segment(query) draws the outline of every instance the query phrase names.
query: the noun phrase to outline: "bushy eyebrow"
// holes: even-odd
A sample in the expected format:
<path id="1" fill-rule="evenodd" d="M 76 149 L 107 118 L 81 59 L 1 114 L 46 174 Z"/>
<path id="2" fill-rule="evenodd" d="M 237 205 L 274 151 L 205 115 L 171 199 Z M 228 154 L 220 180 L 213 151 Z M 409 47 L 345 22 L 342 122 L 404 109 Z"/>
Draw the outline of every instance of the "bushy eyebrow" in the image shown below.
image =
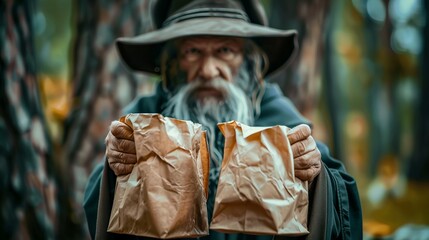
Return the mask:
<path id="1" fill-rule="evenodd" d="M 231 43 L 235 45 L 233 46 L 244 46 L 244 40 L 243 40 L 239 38 L 217 38 L 220 40 L 214 43 L 217 45 L 228 45 Z M 200 45 L 204 45 L 204 43 L 202 43 L 199 41 L 205 38 L 198 38 L 196 39 L 183 39 L 179 40 L 177 46 L 190 45 L 194 45 L 198 46 Z"/>
<path id="2" fill-rule="evenodd" d="M 237 47 L 242 47 L 244 46 L 244 42 L 242 42 L 237 39 L 227 39 L 224 41 L 219 42 L 219 45 L 224 45 L 222 46 L 228 45 L 226 46 L 231 46 L 230 44 L 234 44 L 232 46 Z"/>

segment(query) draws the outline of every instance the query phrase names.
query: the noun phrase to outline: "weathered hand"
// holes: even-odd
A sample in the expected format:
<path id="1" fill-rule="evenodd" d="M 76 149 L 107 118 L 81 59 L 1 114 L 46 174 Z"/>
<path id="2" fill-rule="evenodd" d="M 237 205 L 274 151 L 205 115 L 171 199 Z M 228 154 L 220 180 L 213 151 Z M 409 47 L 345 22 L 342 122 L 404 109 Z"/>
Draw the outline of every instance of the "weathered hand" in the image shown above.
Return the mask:
<path id="1" fill-rule="evenodd" d="M 110 167 L 118 177 L 120 175 L 125 175 L 131 173 L 133 167 L 136 162 L 136 153 L 134 141 L 133 130 L 129 126 L 124 123 L 117 121 L 113 121 L 110 126 L 110 130 L 105 140 L 106 146 L 106 156 Z"/>
<path id="2" fill-rule="evenodd" d="M 302 124 L 290 130 L 288 134 L 288 138 L 290 142 L 293 154 L 294 160 L 295 176 L 304 181 L 311 181 L 320 173 L 321 169 L 321 155 L 318 149 L 315 141 L 311 135 L 311 129 L 308 125 Z"/>

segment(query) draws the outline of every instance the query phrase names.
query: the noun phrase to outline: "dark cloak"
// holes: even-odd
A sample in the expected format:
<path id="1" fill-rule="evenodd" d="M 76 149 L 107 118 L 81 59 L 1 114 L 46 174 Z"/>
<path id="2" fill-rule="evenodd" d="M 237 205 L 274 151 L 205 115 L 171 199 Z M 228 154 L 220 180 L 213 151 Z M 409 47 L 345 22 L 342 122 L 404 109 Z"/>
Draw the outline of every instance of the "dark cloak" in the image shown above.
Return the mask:
<path id="1" fill-rule="evenodd" d="M 247 239 L 262 240 L 267 239 L 362 239 L 362 214 L 359 196 L 356 182 L 347 172 L 343 164 L 330 155 L 328 147 L 322 143 L 317 141 L 317 146 L 322 156 L 322 171 L 309 186 L 309 198 L 308 225 L 309 235 L 299 237 L 271 236 L 261 236 L 238 234 L 227 234 L 211 231 L 209 236 L 200 239 L 232 240 Z M 84 207 L 90 233 L 92 238 L 103 239 L 150 239 L 127 235 L 120 235 L 106 232 L 114 196 L 116 177 L 112 170 L 108 167 L 107 161 L 97 166 L 91 175 L 84 195 Z M 297 110 L 289 99 L 284 96 L 277 85 L 265 83 L 265 91 L 261 103 L 261 112 L 255 120 L 255 126 L 262 126 L 285 125 L 292 128 L 302 123 L 312 125 Z M 124 110 L 124 114 L 131 113 L 162 113 L 162 107 L 167 100 L 167 95 L 159 85 L 154 95 L 142 97 L 135 100 Z M 215 198 L 212 193 L 208 199 Z"/>

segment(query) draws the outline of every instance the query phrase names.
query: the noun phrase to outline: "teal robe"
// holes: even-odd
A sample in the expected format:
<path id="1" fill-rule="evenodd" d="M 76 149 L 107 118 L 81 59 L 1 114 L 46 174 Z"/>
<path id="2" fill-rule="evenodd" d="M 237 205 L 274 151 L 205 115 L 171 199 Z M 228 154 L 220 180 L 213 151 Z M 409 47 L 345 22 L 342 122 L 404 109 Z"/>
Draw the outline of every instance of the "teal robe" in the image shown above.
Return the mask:
<path id="1" fill-rule="evenodd" d="M 321 172 L 312 183 L 309 190 L 309 200 L 308 225 L 309 235 L 297 237 L 274 236 L 261 236 L 238 234 L 227 234 L 211 231 L 209 236 L 200 239 L 232 240 L 245 239 L 265 240 L 276 239 L 362 239 L 362 213 L 358 191 L 355 180 L 347 173 L 342 163 L 330 156 L 327 146 L 317 141 L 318 147 L 322 156 L 322 168 Z M 114 194 L 116 177 L 111 169 L 105 163 L 96 167 L 91 175 L 85 192 L 84 207 L 89 229 L 92 237 L 96 235 L 101 239 L 144 239 L 138 237 L 126 235 L 120 235 L 106 232 L 111 210 Z M 261 113 L 255 120 L 255 126 L 262 126 L 285 125 L 291 128 L 303 123 L 311 125 L 307 120 L 302 117 L 290 101 L 281 92 L 277 85 L 267 83 L 261 103 Z M 163 104 L 167 101 L 166 95 L 159 85 L 155 94 L 151 96 L 138 98 L 125 109 L 124 113 L 161 113 Z M 208 201 L 215 196 L 210 195 Z"/>

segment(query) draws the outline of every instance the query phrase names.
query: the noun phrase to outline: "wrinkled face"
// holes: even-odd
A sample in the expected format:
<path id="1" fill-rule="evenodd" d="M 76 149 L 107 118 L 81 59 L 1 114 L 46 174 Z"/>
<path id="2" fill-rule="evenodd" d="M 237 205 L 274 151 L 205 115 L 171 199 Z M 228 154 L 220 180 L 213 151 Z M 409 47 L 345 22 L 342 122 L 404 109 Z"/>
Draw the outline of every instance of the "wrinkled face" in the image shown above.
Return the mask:
<path id="1" fill-rule="evenodd" d="M 250 98 L 259 85 L 256 81 L 259 79 L 254 76 L 255 72 L 249 69 L 250 44 L 243 39 L 230 37 L 206 37 L 200 36 L 181 39 L 173 43 L 175 58 L 169 59 L 173 64 L 164 66 L 174 66 L 170 70 L 172 74 L 168 77 L 174 82 L 178 83 L 163 111 L 163 115 L 181 119 L 190 120 L 201 124 L 207 131 L 209 140 L 211 160 L 211 174 L 216 180 L 222 159 L 223 141 L 216 141 L 223 137 L 217 127 L 217 123 L 235 120 L 250 125 L 254 122 L 254 109 Z"/>
<path id="2" fill-rule="evenodd" d="M 166 108 L 163 112 L 164 115 L 200 123 L 208 132 L 211 160 L 211 174 L 216 180 L 222 158 L 222 141 L 216 141 L 222 137 L 217 127 L 217 123 L 234 120 L 247 124 L 251 124 L 253 120 L 253 109 L 249 97 L 244 90 L 240 87 L 238 83 L 243 83 L 250 82 L 251 77 L 244 67 L 244 47 L 245 43 L 243 39 L 228 37 L 198 37 L 190 37 L 178 40 L 175 44 L 177 55 L 175 60 L 180 72 L 177 76 L 177 81 L 183 84 L 178 85 L 174 95 L 170 98 Z"/>
<path id="3" fill-rule="evenodd" d="M 241 65 L 243 62 L 243 52 L 244 40 L 239 38 L 227 37 L 189 37 L 179 41 L 178 46 L 179 66 L 182 71 L 185 72 L 187 82 L 190 83 L 197 80 L 206 82 L 216 79 L 222 79 L 231 83 L 232 83 L 237 75 Z M 207 87 L 200 87 L 197 92 L 196 97 L 201 99 L 201 98 L 209 96 L 222 98 L 221 97 L 220 93 L 213 88 Z"/>

